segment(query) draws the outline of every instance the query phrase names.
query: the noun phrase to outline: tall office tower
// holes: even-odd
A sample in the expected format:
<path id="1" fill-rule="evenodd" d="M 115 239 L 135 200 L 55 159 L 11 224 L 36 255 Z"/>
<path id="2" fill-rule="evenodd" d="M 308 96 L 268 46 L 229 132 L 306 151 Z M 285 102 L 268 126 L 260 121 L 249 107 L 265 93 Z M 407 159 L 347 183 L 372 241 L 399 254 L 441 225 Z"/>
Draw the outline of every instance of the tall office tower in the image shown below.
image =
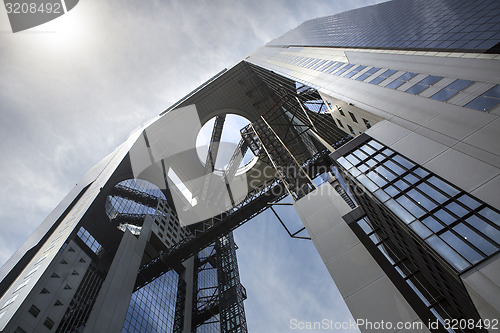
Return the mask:
<path id="1" fill-rule="evenodd" d="M 381 328 L 388 332 L 419 331 L 484 332 L 497 330 L 500 307 L 500 190 L 500 85 L 500 6 L 496 0 L 474 1 L 397 0 L 309 21 L 257 50 L 231 68 L 221 72 L 166 110 L 115 150 L 85 176 L 0 271 L 0 331 L 11 332 L 207 331 L 246 332 L 243 302 L 246 296 L 239 279 L 232 231 L 265 210 L 290 200 L 304 223 L 304 229 L 288 231 L 292 237 L 311 238 L 351 312 L 363 332 Z M 238 116 L 247 118 L 233 126 L 224 126 Z M 211 133 L 204 146 L 199 133 Z"/>

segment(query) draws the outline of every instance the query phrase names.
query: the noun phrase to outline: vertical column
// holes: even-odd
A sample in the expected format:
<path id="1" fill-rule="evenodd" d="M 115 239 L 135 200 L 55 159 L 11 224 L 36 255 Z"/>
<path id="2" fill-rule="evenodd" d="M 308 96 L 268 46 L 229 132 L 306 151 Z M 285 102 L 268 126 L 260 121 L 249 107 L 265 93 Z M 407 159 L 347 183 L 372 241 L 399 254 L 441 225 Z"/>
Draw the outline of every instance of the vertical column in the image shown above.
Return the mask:
<path id="1" fill-rule="evenodd" d="M 246 297 L 246 291 L 240 282 L 237 263 L 236 252 L 236 246 L 231 232 L 227 235 L 222 237 L 216 242 L 217 264 L 217 270 L 219 289 L 220 323 L 221 327 L 221 332 L 236 333 L 247 333 L 247 328 L 243 302 Z"/>
<path id="2" fill-rule="evenodd" d="M 121 332 L 133 291 L 138 270 L 142 259 L 146 244 L 150 237 L 153 218 L 148 215 L 145 219 L 139 238 L 136 238 L 130 231 L 126 230 L 123 236 L 111 266 L 88 320 L 85 328 L 84 333 L 95 333 L 100 332 L 104 333 Z"/>

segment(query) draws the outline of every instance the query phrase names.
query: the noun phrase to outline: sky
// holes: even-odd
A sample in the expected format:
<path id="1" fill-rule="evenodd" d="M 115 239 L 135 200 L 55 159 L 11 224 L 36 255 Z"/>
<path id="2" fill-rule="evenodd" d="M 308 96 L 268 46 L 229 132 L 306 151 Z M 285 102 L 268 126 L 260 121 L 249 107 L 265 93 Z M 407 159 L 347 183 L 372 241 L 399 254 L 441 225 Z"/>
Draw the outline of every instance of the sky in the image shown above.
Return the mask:
<path id="1" fill-rule="evenodd" d="M 5 9 L 0 9 L 0 225 L 0 266 L 5 262 L 87 171 L 126 139 L 128 135 L 224 68 L 229 68 L 255 49 L 307 20 L 380 2 L 376 0 L 320 0 L 184 1 L 156 0 L 146 1 L 116 0 L 98 1 L 82 0 L 74 9 L 53 21 L 24 32 L 12 34 Z M 325 319 L 344 321 L 350 316 L 311 241 L 290 239 L 269 210 L 234 232 L 238 250 L 241 278 L 249 297 L 245 303 L 249 332 L 290 332 L 290 320 L 312 321 Z M 293 223 L 293 212 L 283 211 L 285 218 Z"/>

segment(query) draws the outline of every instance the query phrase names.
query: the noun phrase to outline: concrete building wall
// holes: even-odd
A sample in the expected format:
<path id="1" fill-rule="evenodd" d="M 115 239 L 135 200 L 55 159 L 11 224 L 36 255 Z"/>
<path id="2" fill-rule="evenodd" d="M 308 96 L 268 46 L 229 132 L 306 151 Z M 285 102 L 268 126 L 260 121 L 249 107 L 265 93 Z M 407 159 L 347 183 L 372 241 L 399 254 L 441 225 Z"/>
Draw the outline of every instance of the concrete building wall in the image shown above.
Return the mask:
<path id="1" fill-rule="evenodd" d="M 341 218 L 351 210 L 351 209 L 330 184 L 326 183 L 319 188 L 297 201 L 294 206 L 328 270 L 355 320 L 361 319 L 367 322 L 391 322 L 394 326 L 393 330 L 384 330 L 388 332 L 400 332 L 395 328 L 398 322 L 412 323 L 422 321 L 356 236 L 346 222 Z M 401 332 L 430 332 L 426 327 L 420 330 L 401 330 Z M 377 331 L 360 325 L 360 330 L 364 332 Z"/>

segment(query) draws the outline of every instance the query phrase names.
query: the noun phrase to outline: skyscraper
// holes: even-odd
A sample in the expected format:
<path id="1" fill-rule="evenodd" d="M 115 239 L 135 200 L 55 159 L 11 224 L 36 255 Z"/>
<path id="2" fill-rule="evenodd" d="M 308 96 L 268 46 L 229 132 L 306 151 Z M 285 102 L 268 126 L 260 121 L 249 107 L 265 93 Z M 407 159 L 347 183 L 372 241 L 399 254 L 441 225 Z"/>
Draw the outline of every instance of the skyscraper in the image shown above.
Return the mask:
<path id="1" fill-rule="evenodd" d="M 255 51 L 233 67 L 218 74 L 158 116 L 87 173 L 77 185 L 1 270 L 0 331 L 53 331 L 206 331 L 246 332 L 243 304 L 245 290 L 239 281 L 232 230 L 286 198 L 292 199 L 305 227 L 355 319 L 391 323 L 387 331 L 401 331 L 396 323 L 437 324 L 437 330 L 445 331 L 448 322 L 459 321 L 454 331 L 492 331 L 498 318 L 500 222 L 498 194 L 500 174 L 498 116 L 500 112 L 499 64 L 500 10 L 496 1 L 417 1 L 397 0 L 309 21 Z M 224 135 L 231 117 L 246 117 L 237 135 Z M 202 131 L 211 132 L 204 149 L 196 142 Z M 304 238 L 304 229 L 289 234 Z M 429 331 L 424 326 L 414 331 Z M 363 332 L 371 327 L 360 325 Z"/>

